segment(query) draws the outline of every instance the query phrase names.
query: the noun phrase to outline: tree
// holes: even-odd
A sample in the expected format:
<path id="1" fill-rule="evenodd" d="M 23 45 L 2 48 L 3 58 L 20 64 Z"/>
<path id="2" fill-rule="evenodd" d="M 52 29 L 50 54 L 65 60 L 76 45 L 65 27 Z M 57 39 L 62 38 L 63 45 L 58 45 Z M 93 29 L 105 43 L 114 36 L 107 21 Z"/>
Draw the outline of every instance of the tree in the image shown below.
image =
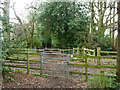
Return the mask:
<path id="1" fill-rule="evenodd" d="M 117 15 L 115 11 L 115 3 L 117 2 L 107 2 L 107 0 L 103 0 L 105 1 L 93 2 L 95 1 L 90 2 L 91 9 L 90 7 L 91 13 L 91 19 L 90 28 L 91 26 L 90 30 L 90 34 L 91 38 L 93 35 L 93 40 L 94 38 L 93 43 L 95 43 L 93 44 L 98 43 L 98 46 L 100 46 L 100 42 L 102 44 L 101 40 L 103 41 L 104 38 L 105 40 L 105 33 L 106 29 L 110 29 L 110 39 L 108 35 L 107 39 L 109 39 L 111 41 L 110 46 L 112 46 L 113 49 L 115 49 L 115 45 L 114 42 L 115 44 L 114 38 L 114 34 L 116 22 L 115 21 L 115 16 Z M 96 27 L 98 27 L 98 30 L 96 30 Z M 93 30 L 93 34 L 92 35 L 92 30 Z M 96 35 L 97 33 L 97 37 Z M 98 40 L 95 40 L 96 39 Z"/>
<path id="2" fill-rule="evenodd" d="M 41 9 L 42 8 L 40 12 L 42 12 L 39 15 L 38 22 L 42 24 L 41 25 L 44 29 L 43 33 L 45 33 L 50 32 L 48 33 L 50 34 L 45 36 L 48 37 L 48 40 L 52 40 L 52 45 L 55 47 L 65 48 L 70 47 L 76 46 L 75 44 L 75 42 L 78 46 L 80 39 L 77 37 L 78 33 L 79 32 L 83 32 L 88 30 L 86 28 L 88 24 L 88 12 L 84 10 L 84 9 L 86 5 L 84 5 L 80 3 L 76 3 L 76 4 L 72 2 L 53 2 L 51 3 L 46 3 L 42 4 L 42 5 Z M 81 38 L 82 37 L 85 35 L 81 34 Z M 81 43 L 84 41 L 81 40 L 82 41 Z"/>
<path id="3" fill-rule="evenodd" d="M 118 13 L 118 43 L 117 56 L 117 80 L 120 84 L 120 0 L 118 3 L 118 11 L 117 9 Z"/>
<path id="4" fill-rule="evenodd" d="M 9 23 L 9 10 L 10 0 L 4 0 L 4 9 L 5 11 L 4 16 L 6 19 L 6 24 L 4 24 L 4 25 L 6 32 L 5 34 L 4 32 L 4 38 L 8 39 L 9 42 L 10 40 L 10 36 Z"/>

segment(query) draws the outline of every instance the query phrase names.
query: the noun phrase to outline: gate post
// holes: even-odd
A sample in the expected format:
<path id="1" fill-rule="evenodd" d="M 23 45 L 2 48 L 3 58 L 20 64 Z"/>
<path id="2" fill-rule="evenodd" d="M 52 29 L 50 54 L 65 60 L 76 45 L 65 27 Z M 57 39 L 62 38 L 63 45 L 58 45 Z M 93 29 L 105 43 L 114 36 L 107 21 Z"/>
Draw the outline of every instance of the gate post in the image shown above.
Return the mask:
<path id="1" fill-rule="evenodd" d="M 67 59 L 66 64 L 66 69 L 67 69 L 66 73 L 66 77 L 68 80 L 69 76 L 69 55 L 70 54 L 66 55 Z"/>
<path id="2" fill-rule="evenodd" d="M 43 59 L 42 61 L 43 57 L 42 59 L 43 53 L 41 53 L 41 57 L 40 64 L 40 76 L 43 76 Z"/>

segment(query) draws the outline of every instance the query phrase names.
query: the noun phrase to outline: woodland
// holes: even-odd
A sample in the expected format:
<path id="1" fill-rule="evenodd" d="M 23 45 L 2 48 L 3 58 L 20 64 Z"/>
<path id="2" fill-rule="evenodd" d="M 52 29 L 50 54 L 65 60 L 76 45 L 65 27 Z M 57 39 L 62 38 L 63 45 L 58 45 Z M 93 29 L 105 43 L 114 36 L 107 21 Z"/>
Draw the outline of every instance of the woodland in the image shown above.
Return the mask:
<path id="1" fill-rule="evenodd" d="M 43 48 L 54 49 L 58 48 L 61 49 L 67 49 L 80 48 L 85 47 L 96 51 L 99 46 L 101 51 L 112 51 L 117 53 L 115 54 L 106 54 L 104 53 L 99 56 L 106 56 L 106 55 L 110 57 L 115 56 L 116 60 L 116 70 L 111 70 L 115 73 L 115 77 L 111 79 L 110 78 L 111 82 L 105 86 L 101 87 L 104 88 L 119 88 L 120 86 L 120 1 L 114 0 L 112 2 L 108 0 L 99 1 L 89 0 L 86 2 L 73 1 L 65 2 L 49 2 L 35 1 L 31 3 L 33 4 L 26 5 L 27 15 L 26 19 L 22 19 L 20 15 L 17 14 L 16 9 L 15 7 L 16 3 L 11 4 L 10 6 L 11 0 L 2 0 L 4 1 L 0 1 L 0 50 L 1 74 L 1 86 L 3 81 L 3 87 L 11 88 L 7 86 L 8 82 L 11 83 L 13 82 L 12 78 L 8 78 L 9 75 L 8 72 L 14 73 L 11 68 L 5 68 L 3 64 L 3 63 L 6 59 L 6 58 L 10 57 L 14 54 L 15 54 L 18 49 L 45 49 Z M 90 88 L 88 87 L 83 87 L 89 85 L 84 80 L 80 82 L 83 84 L 77 86 L 72 88 Z M 14 11 L 15 21 L 10 18 L 10 10 L 9 12 L 10 7 Z M 92 88 L 101 88 L 96 86 L 92 87 L 92 85 L 97 83 L 96 81 L 89 86 Z M 44 85 L 38 88 L 46 88 L 44 87 L 45 83 L 47 85 L 45 81 L 43 79 Z M 72 83 L 68 83 L 65 88 L 71 86 Z M 4 77 L 5 72 L 7 72 L 7 78 Z M 9 81 L 4 83 L 4 78 L 8 80 Z M 98 80 L 95 76 L 93 81 Z M 45 80 L 46 79 L 48 80 L 52 78 L 47 79 L 44 75 Z M 21 78 L 23 76 L 17 75 Z M 55 80 L 52 79 L 51 81 L 53 80 L 55 83 Z M 34 78 L 34 77 L 30 75 L 31 77 Z M 85 86 L 83 83 L 86 83 Z M 63 87 L 61 86 L 60 86 L 61 89 Z M 59 88 L 60 87 L 55 87 L 55 88 Z M 14 47 L 14 51 L 13 53 L 13 49 Z M 45 87 L 49 87 L 49 85 Z M 39 79 L 42 78 L 41 76 Z M 39 50 L 38 53 L 40 53 Z M 69 59 L 72 60 L 74 59 Z M 16 71 L 19 72 L 21 71 Z M 100 84 L 103 85 L 105 84 Z"/>

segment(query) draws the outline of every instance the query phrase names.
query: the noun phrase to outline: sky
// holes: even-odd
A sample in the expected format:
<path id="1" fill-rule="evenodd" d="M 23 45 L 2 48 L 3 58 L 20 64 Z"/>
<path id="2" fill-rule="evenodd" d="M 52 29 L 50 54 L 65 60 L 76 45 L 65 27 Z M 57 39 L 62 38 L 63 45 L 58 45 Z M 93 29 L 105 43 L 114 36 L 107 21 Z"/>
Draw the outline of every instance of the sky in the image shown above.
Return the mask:
<path id="1" fill-rule="evenodd" d="M 12 7 L 14 2 L 15 4 L 15 9 L 18 16 L 24 21 L 25 18 L 26 20 L 27 15 L 26 17 L 27 13 L 27 10 L 24 8 L 28 6 L 26 5 L 29 5 L 34 1 L 36 0 L 11 0 L 10 4 L 10 13 L 9 11 L 10 15 L 11 21 L 15 21 L 14 17 L 15 19 L 15 16 L 13 10 L 11 7 L 11 5 Z"/>

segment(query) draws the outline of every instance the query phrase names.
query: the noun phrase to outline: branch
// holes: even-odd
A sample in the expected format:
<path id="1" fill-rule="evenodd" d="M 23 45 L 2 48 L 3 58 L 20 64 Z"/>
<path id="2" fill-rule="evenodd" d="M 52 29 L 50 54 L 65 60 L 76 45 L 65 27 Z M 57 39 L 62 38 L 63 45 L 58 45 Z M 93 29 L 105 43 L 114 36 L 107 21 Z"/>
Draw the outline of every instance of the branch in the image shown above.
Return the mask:
<path id="1" fill-rule="evenodd" d="M 21 25 L 23 25 L 22 21 L 18 15 L 17 15 L 15 10 L 13 6 L 14 13 L 17 19 Z"/>
<path id="2" fill-rule="evenodd" d="M 2 7 L 0 7 L 0 9 L 2 9 L 4 13 L 6 13 L 5 9 Z"/>
<path id="3" fill-rule="evenodd" d="M 117 15 L 117 13 L 112 17 L 111 18 L 111 19 L 107 20 L 107 18 L 105 23 L 107 23 L 112 19 Z"/>
<path id="4" fill-rule="evenodd" d="M 115 23 L 110 23 L 112 24 L 109 24 L 105 27 L 108 27 L 114 24 Z M 116 25 L 118 22 L 115 22 Z"/>
<path id="5" fill-rule="evenodd" d="M 98 24 L 98 20 L 96 16 L 94 17 Z"/>

